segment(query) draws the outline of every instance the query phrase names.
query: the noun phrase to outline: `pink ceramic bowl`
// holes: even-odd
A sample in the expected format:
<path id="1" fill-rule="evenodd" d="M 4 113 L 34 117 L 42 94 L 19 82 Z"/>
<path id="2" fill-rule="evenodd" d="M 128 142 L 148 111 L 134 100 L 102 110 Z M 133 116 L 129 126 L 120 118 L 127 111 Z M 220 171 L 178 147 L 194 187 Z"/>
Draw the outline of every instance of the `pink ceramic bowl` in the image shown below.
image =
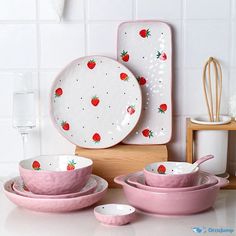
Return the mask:
<path id="1" fill-rule="evenodd" d="M 122 185 L 126 197 L 129 203 L 133 206 L 142 210 L 146 212 L 157 214 L 172 215 L 183 215 L 192 214 L 204 211 L 212 207 L 216 199 L 219 189 L 230 182 L 226 179 L 217 177 L 218 183 L 212 186 L 192 191 L 178 192 L 170 192 L 164 193 L 154 192 L 143 190 L 131 185 L 126 182 L 129 175 L 123 175 L 115 178 L 115 182 Z"/>
<path id="2" fill-rule="evenodd" d="M 111 225 L 118 226 L 130 223 L 135 217 L 135 208 L 129 205 L 121 204 L 104 204 L 106 205 L 101 205 L 94 208 L 94 214 L 98 221 L 102 222 L 100 223 Z"/>
<path id="3" fill-rule="evenodd" d="M 54 155 L 50 156 L 40 156 L 33 158 L 21 161 L 19 164 L 19 168 L 20 174 L 23 180 L 26 187 L 32 192 L 38 194 L 42 194 L 51 195 L 72 193 L 78 191 L 84 187 L 88 180 L 92 172 L 92 167 L 93 161 L 87 158 L 73 155 Z"/>
<path id="4" fill-rule="evenodd" d="M 190 169 L 192 165 L 191 163 L 183 162 L 155 162 L 157 163 L 153 163 L 146 166 L 143 171 L 147 185 L 155 187 L 175 188 L 192 186 L 196 183 L 199 173 L 199 167 L 196 168 L 193 172 L 189 172 L 189 168 Z"/>

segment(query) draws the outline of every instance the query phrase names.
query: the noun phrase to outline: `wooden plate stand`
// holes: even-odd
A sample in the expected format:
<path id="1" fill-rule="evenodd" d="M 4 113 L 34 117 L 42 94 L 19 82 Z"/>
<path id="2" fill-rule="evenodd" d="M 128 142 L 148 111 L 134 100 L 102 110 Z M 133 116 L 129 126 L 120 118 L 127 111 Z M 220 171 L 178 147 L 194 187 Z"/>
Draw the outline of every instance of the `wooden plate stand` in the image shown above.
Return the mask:
<path id="1" fill-rule="evenodd" d="M 150 163 L 160 161 L 167 161 L 167 149 L 165 145 L 124 145 L 120 144 L 113 147 L 105 149 L 87 149 L 76 147 L 75 154 L 87 157 L 93 160 L 93 173 L 98 175 L 102 177 L 108 181 L 110 187 L 122 187 L 119 185 L 115 184 L 113 180 L 116 176 L 130 173 L 141 170 L 145 167 L 144 166 Z"/>
<path id="2" fill-rule="evenodd" d="M 236 123 L 235 121 L 231 121 L 230 123 L 222 125 L 204 125 L 196 124 L 191 122 L 190 118 L 187 118 L 186 121 L 186 136 L 187 134 L 186 141 L 186 156 L 187 162 L 192 163 L 193 163 L 193 144 L 194 132 L 200 130 L 221 130 L 236 131 Z M 230 179 L 230 184 L 224 188 L 227 189 L 236 189 L 236 176 L 230 176 L 229 181 Z"/>

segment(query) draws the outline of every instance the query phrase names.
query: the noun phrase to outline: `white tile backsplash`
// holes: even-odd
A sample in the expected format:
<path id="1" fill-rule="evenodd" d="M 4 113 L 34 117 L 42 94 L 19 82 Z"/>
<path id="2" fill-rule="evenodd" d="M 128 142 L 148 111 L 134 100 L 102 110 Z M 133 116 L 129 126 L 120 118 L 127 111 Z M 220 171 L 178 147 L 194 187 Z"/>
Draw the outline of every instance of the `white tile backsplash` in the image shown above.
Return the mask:
<path id="1" fill-rule="evenodd" d="M 84 1 L 82 0 L 68 0 L 70 1 L 65 1 L 65 5 L 63 17 L 63 20 L 67 21 L 68 20 L 72 21 L 73 20 L 83 20 L 84 18 Z M 52 1 L 46 0 L 39 0 L 39 19 L 42 20 L 54 20 L 58 21 L 59 19 L 53 7 Z"/>
<path id="2" fill-rule="evenodd" d="M 49 117 L 50 115 L 50 102 L 49 95 L 51 90 L 51 86 L 54 80 L 59 72 L 59 70 L 54 70 L 52 71 L 41 71 L 39 76 L 40 76 L 40 113 L 41 117 Z"/>
<path id="3" fill-rule="evenodd" d="M 187 19 L 201 19 L 199 20 L 206 19 L 226 19 L 230 17 L 230 4 L 231 0 L 196 0 L 184 0 L 184 18 Z"/>
<path id="4" fill-rule="evenodd" d="M 75 151 L 75 145 L 72 144 L 59 134 L 59 133 L 54 126 L 50 118 L 51 117 L 41 118 L 41 146 L 42 144 L 41 153 L 42 155 L 59 154 L 73 154 Z"/>
<path id="5" fill-rule="evenodd" d="M 0 20 L 35 20 L 36 18 L 36 0 L 0 0 Z"/>
<path id="6" fill-rule="evenodd" d="M 186 115 L 194 115 L 192 116 L 201 115 L 206 115 L 207 113 L 207 109 L 203 90 L 202 75 L 202 69 L 186 69 L 184 75 L 184 101 L 183 105 L 184 109 L 183 113 Z M 228 88 L 229 76 L 228 72 L 226 68 L 222 68 L 223 72 L 223 82 L 222 91 L 221 110 L 221 114 L 226 114 L 228 111 L 228 95 L 229 97 Z M 211 79 L 214 79 L 213 75 Z"/>
<path id="7" fill-rule="evenodd" d="M 73 153 L 75 147 L 62 137 L 52 125 L 49 115 L 49 93 L 51 84 L 60 69 L 74 59 L 88 54 L 98 54 L 116 58 L 116 48 L 117 28 L 120 22 L 132 20 L 161 20 L 169 23 L 172 28 L 173 36 L 173 137 L 168 147 L 171 160 L 185 160 L 185 121 L 186 115 L 198 115 L 206 113 L 205 102 L 203 96 L 201 79 L 203 65 L 209 56 L 214 56 L 220 60 L 224 74 L 223 78 L 224 82 L 222 105 L 222 114 L 228 111 L 228 97 L 236 92 L 236 0 L 128 0 L 124 1 L 118 0 L 66 0 L 66 4 L 63 18 L 60 23 L 49 0 L 0 0 L 0 78 L 2 91 L 0 95 L 0 104 L 1 108 L 0 117 L 0 140 L 1 144 L 0 153 L 0 169 L 15 168 L 17 161 L 21 158 L 22 150 L 21 138 L 16 130 L 12 128 L 12 120 L 11 116 L 12 108 L 13 79 L 16 72 L 29 70 L 35 72 L 35 84 L 40 96 L 39 111 L 39 124 L 36 129 L 31 132 L 29 150 L 30 155 L 62 153 Z M 229 154 L 234 155 L 234 149 Z M 5 174 L 13 173 L 9 170 Z M 231 135 L 231 139 L 235 137 Z"/>
<path id="8" fill-rule="evenodd" d="M 227 21 L 195 21 L 189 20 L 184 22 L 184 48 L 185 46 L 184 55 L 185 55 L 184 62 L 184 67 L 202 67 L 206 60 L 211 56 L 218 58 L 224 66 L 229 66 L 229 52 L 228 47 L 230 39 L 229 31 L 230 27 Z"/>
<path id="9" fill-rule="evenodd" d="M 111 22 L 107 23 L 90 23 L 88 26 L 88 54 L 93 55 L 101 55 L 108 56 L 116 59 L 117 36 L 117 29 L 120 22 L 115 22 L 109 23 Z M 101 40 L 96 40 L 98 38 Z M 106 45 L 105 47 L 103 46 Z"/>
<path id="10" fill-rule="evenodd" d="M 19 161 L 23 159 L 23 151 L 22 138 L 18 131 L 12 127 L 12 119 L 0 119 L 0 127 L 1 131 L 0 136 L 1 143 L 0 154 L 0 163 L 3 162 L 12 162 Z M 39 129 L 33 129 L 30 133 L 28 138 L 28 142 L 26 144 L 26 152 L 28 157 L 39 155 L 40 153 L 40 140 Z"/>
<path id="11" fill-rule="evenodd" d="M 41 41 L 40 51 L 41 55 L 40 56 L 41 59 L 40 64 L 41 68 L 59 68 L 63 67 L 71 61 L 79 57 L 84 56 L 85 53 L 84 48 L 84 24 L 40 24 L 40 31 Z"/>
<path id="12" fill-rule="evenodd" d="M 167 147 L 168 147 L 168 152 L 169 160 L 174 160 L 185 161 L 184 146 L 185 129 L 183 126 L 183 120 L 184 118 L 180 116 L 174 116 L 173 119 L 173 129 L 172 138 L 170 142 Z"/>
<path id="13" fill-rule="evenodd" d="M 37 57 L 36 38 L 36 26 L 33 24 L 0 24 L 0 69 L 3 68 L 36 68 Z"/>
<path id="14" fill-rule="evenodd" d="M 137 0 L 137 10 L 136 15 L 137 13 L 137 19 L 150 19 L 154 20 L 173 19 L 181 19 L 182 9 L 182 1 L 180 0 L 164 0 L 166 1 L 160 0 Z"/>
<path id="15" fill-rule="evenodd" d="M 236 42 L 235 44 L 236 40 L 236 20 L 234 20 L 233 22 L 232 20 L 231 30 L 232 28 L 231 44 L 232 49 L 231 52 L 231 66 L 235 68 L 236 68 Z"/>
<path id="16" fill-rule="evenodd" d="M 112 0 L 112 2 L 109 0 L 98 0 L 100 1 L 94 0 L 87 0 L 87 7 L 88 19 L 91 20 L 131 20 L 132 18 L 132 0 L 127 0 L 123 1 L 119 0 Z"/>

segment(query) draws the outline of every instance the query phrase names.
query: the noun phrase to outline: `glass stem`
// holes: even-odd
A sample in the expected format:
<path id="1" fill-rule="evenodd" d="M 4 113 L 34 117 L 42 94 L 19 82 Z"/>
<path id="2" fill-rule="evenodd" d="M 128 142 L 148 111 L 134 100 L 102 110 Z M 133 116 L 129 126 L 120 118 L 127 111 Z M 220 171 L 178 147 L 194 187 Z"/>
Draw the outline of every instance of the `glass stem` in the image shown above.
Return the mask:
<path id="1" fill-rule="evenodd" d="M 23 150 L 23 159 L 26 159 L 28 154 L 27 151 L 28 136 L 28 133 L 26 132 L 22 132 L 21 134 L 22 138 Z"/>

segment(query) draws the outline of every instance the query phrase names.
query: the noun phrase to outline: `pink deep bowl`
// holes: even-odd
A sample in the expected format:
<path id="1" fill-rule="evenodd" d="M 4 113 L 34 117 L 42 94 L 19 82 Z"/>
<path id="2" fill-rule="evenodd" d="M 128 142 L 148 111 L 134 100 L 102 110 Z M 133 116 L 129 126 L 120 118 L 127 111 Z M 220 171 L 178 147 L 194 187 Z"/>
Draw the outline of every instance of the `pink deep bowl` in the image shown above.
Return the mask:
<path id="1" fill-rule="evenodd" d="M 189 172 L 189 168 L 190 168 L 192 164 L 191 163 L 183 162 L 158 162 L 147 165 L 143 170 L 143 171 L 145 178 L 146 184 L 153 187 L 177 188 L 182 187 L 186 187 L 193 186 L 196 182 L 198 179 L 199 171 L 199 167 L 196 168 L 193 172 Z M 160 165 L 164 165 L 166 169 L 166 173 L 161 174 L 157 171 L 159 166 L 162 166 Z"/>
<path id="2" fill-rule="evenodd" d="M 24 160 L 19 163 L 19 167 L 20 175 L 22 178 L 26 187 L 32 192 L 38 194 L 44 194 L 51 195 L 72 193 L 80 190 L 84 187 L 90 176 L 92 172 L 92 167 L 93 161 L 87 158 L 74 155 L 51 155 L 49 156 L 40 156 Z"/>

